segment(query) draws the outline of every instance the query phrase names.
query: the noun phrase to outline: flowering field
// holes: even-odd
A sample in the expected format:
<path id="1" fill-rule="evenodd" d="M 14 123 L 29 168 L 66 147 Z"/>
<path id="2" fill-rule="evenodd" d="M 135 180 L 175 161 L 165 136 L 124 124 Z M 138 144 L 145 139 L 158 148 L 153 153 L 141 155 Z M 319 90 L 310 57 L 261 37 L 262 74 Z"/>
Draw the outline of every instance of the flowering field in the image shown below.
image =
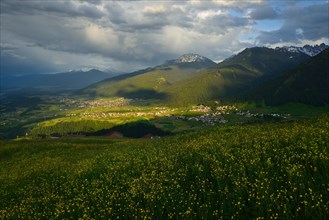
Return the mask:
<path id="1" fill-rule="evenodd" d="M 101 138 L 19 141 L 1 142 L 0 153 L 0 219 L 113 219 L 117 218 L 124 219 L 238 219 L 329 219 L 329 117 L 325 116 L 320 119 L 290 123 L 269 123 L 240 126 L 227 126 L 206 128 L 202 131 L 155 139 L 124 139 L 120 140 Z"/>

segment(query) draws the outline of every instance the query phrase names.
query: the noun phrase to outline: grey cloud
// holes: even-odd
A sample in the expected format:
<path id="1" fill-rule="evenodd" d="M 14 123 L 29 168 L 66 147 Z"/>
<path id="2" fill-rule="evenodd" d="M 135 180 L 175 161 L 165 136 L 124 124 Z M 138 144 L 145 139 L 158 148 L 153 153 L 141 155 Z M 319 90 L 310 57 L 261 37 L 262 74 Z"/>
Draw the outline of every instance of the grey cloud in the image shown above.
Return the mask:
<path id="1" fill-rule="evenodd" d="M 6 14 L 26 14 L 30 15 L 41 14 L 58 14 L 62 16 L 73 17 L 86 17 L 96 19 L 103 17 L 103 12 L 99 10 L 95 5 L 87 2 L 73 1 L 19 1 L 1 0 L 1 13 Z"/>
<path id="2" fill-rule="evenodd" d="M 117 2 L 108 2 L 105 7 L 107 11 L 107 16 L 109 20 L 110 24 L 104 24 L 109 27 L 114 28 L 116 31 L 129 32 L 131 33 L 140 31 L 155 30 L 160 29 L 167 24 L 167 21 L 159 18 L 159 16 L 157 17 L 147 16 L 143 16 L 142 12 L 135 8 L 132 8 L 130 11 L 124 10 L 122 6 Z M 105 23 L 108 22 L 106 19 Z"/>
<path id="3" fill-rule="evenodd" d="M 81 30 L 65 27 L 66 20 L 63 18 L 54 19 L 52 18 L 39 15 L 31 16 L 7 16 L 3 18 L 4 20 L 3 31 L 8 32 L 20 39 L 27 42 L 28 44 L 46 47 L 47 44 L 50 50 L 52 46 L 53 47 L 61 47 L 70 50 L 70 48 L 74 48 L 77 44 L 83 40 L 81 34 Z M 7 39 L 6 35 L 4 35 Z"/>
<path id="4" fill-rule="evenodd" d="M 81 65 L 105 65 L 119 69 L 127 70 L 160 64 L 165 60 L 190 52 L 200 53 L 216 60 L 223 59 L 244 47 L 253 45 L 239 41 L 239 35 L 249 32 L 256 19 L 274 18 L 275 14 L 264 13 L 255 1 L 220 1 L 216 2 L 192 1 L 79 1 L 62 0 L 58 1 L 37 1 L 33 0 L 22 1 L 1 0 L 1 51 L 9 51 L 1 54 L 2 58 L 6 65 L 32 67 L 37 63 L 40 67 L 57 69 L 66 67 L 77 68 Z M 279 30 L 272 32 L 262 32 L 258 38 L 263 42 L 276 42 L 281 39 L 288 40 L 292 42 L 300 37 L 315 38 L 326 35 L 324 25 L 323 19 L 328 18 L 328 12 L 319 8 L 325 8 L 323 4 L 319 7 L 302 9 L 296 4 L 297 9 L 292 7 L 279 13 L 280 18 L 285 19 L 283 27 Z M 260 3 L 263 7 L 268 6 L 267 11 L 271 10 L 267 3 Z M 248 16 L 247 11 L 254 9 Z"/>
<path id="5" fill-rule="evenodd" d="M 16 50 L 20 49 L 12 44 L 8 43 L 0 43 L 0 50 L 1 62 L 1 66 L 5 66 L 7 62 L 5 62 L 9 59 L 14 60 L 23 60 L 27 58 L 23 56 L 16 52 L 18 51 Z"/>
<path id="6" fill-rule="evenodd" d="M 137 46 L 132 46 L 134 47 L 124 49 L 126 36 L 116 32 L 114 33 L 119 41 L 108 42 L 111 40 L 111 35 L 105 44 L 112 45 L 111 48 L 107 48 L 107 46 L 100 43 L 96 45 L 87 38 L 86 33 L 87 24 L 82 30 L 81 28 L 75 29 L 64 25 L 69 21 L 64 18 L 59 18 L 55 19 L 39 15 L 32 16 L 22 15 L 20 16 L 5 16 L 5 24 L 2 30 L 4 33 L 11 33 L 11 36 L 7 36 L 4 38 L 8 39 L 14 36 L 14 38 L 20 39 L 21 42 L 25 42 L 25 45 L 30 48 L 41 48 L 45 50 L 49 50 L 74 54 L 97 54 L 106 57 L 110 57 L 116 60 L 139 60 L 143 59 L 142 52 L 137 52 L 145 49 L 143 45 L 136 43 Z M 136 41 L 143 41 L 140 39 L 136 38 Z M 102 35 L 105 37 L 106 32 Z M 98 30 L 102 30 L 101 26 Z M 83 19 L 81 22 L 84 23 Z"/>
<path id="7" fill-rule="evenodd" d="M 103 24 L 112 28 L 118 31 L 133 33 L 134 32 L 157 31 L 161 30 L 165 26 L 171 25 L 188 28 L 193 27 L 193 19 L 187 16 L 188 15 L 178 8 L 174 7 L 171 2 L 161 2 L 162 3 L 159 7 L 157 3 L 152 5 L 146 4 L 138 4 L 134 6 L 130 6 L 130 10 L 125 10 L 124 7 L 128 7 L 126 2 L 107 2 L 105 7 L 107 11 L 107 15 L 109 19 L 110 24 Z"/>
<path id="8" fill-rule="evenodd" d="M 158 19 L 164 21 L 168 22 L 167 23 L 166 25 L 174 25 L 179 27 L 188 28 L 192 28 L 194 25 L 195 19 L 195 15 L 186 13 L 179 8 L 176 8 L 172 6 L 168 6 L 167 12 L 165 13 L 158 14 L 154 15 L 147 15 L 152 19 Z"/>
<path id="9" fill-rule="evenodd" d="M 1 52 L 5 51 L 18 49 L 18 47 L 12 44 L 8 43 L 1 42 L 0 45 L 0 50 Z"/>
<path id="10" fill-rule="evenodd" d="M 45 66 L 51 66 L 58 67 L 50 63 L 45 61 L 46 55 L 40 56 L 37 54 L 58 54 L 58 56 L 66 57 L 70 54 L 80 56 L 104 57 L 118 63 L 128 63 L 133 66 L 151 66 L 155 64 L 159 64 L 163 61 L 188 52 L 199 52 L 205 54 L 211 52 L 205 52 L 212 49 L 211 43 L 201 37 L 208 31 L 206 27 L 214 26 L 214 33 L 220 29 L 226 29 L 231 26 L 240 27 L 246 22 L 240 18 L 236 18 L 229 16 L 215 17 L 202 24 L 197 21 L 196 16 L 197 10 L 193 11 L 192 8 L 185 8 L 175 7 L 169 2 L 163 2 L 166 13 L 151 13 L 143 10 L 147 4 L 143 3 L 133 4 L 128 4 L 125 2 L 104 2 L 106 11 L 103 19 L 93 20 L 92 21 L 87 18 L 71 19 L 80 13 L 85 14 L 92 14 L 86 11 L 92 6 L 88 4 L 84 5 L 88 8 L 82 10 L 83 12 L 77 12 L 71 13 L 76 2 L 72 2 L 66 1 L 67 7 L 63 7 L 63 1 L 59 5 L 55 2 L 51 4 L 33 5 L 31 0 L 25 3 L 25 9 L 19 9 L 5 1 L 6 7 L 6 12 L 2 16 L 4 24 L 1 28 L 2 31 L 10 33 L 24 45 L 28 51 L 30 47 L 33 52 L 29 54 L 21 53 L 21 56 L 29 57 L 41 57 L 30 62 L 39 63 L 43 62 Z M 164 31 L 165 27 L 176 27 L 181 30 L 180 34 L 185 35 L 188 43 L 182 42 L 185 46 L 180 49 L 176 47 L 168 51 L 168 45 L 176 36 L 167 41 Z M 97 29 L 93 40 L 96 40 L 96 44 L 90 40 L 86 34 L 89 25 L 94 25 Z M 20 62 L 17 57 L 16 62 L 28 67 L 29 59 Z M 100 38 L 97 34 L 97 31 L 104 31 Z M 186 5 L 186 2 L 179 2 L 180 6 Z M 13 64 L 15 57 L 11 56 L 10 59 Z M 192 33 L 198 33 L 193 36 L 186 36 Z M 52 16 L 44 16 L 49 12 Z M 104 44 L 100 41 L 104 37 Z M 55 59 L 49 56 L 48 60 Z M 61 16 L 64 12 L 67 16 Z M 9 64 L 9 57 L 6 58 Z M 19 56 L 21 51 L 16 54 Z M 10 11 L 8 7 L 12 7 Z"/>
<path id="11" fill-rule="evenodd" d="M 250 14 L 251 18 L 257 20 L 274 19 L 278 18 L 278 14 L 271 6 L 267 5 L 263 6 L 260 6 L 256 8 Z"/>
<path id="12" fill-rule="evenodd" d="M 12 75 L 16 75 L 41 73 L 45 73 L 55 69 L 47 59 L 47 56 L 43 56 L 41 59 L 37 57 L 37 54 L 31 53 L 25 53 L 19 49 L 14 49 L 16 50 L 12 51 L 1 52 L 0 59 L 0 69 L 1 75 L 2 77 Z"/>
<path id="13" fill-rule="evenodd" d="M 283 16 L 284 22 L 282 27 L 278 30 L 266 32 L 262 32 L 257 38 L 260 42 L 264 44 L 269 43 L 274 43 L 285 42 L 298 43 L 302 40 L 316 40 L 329 37 L 328 29 L 329 23 L 328 2 L 323 4 L 314 5 L 302 8 L 298 6 L 289 7 L 286 11 L 283 12 Z"/>
<path id="14" fill-rule="evenodd" d="M 249 20 L 246 18 L 239 17 L 235 17 L 228 15 L 217 15 L 208 19 L 207 19 L 201 23 L 197 24 L 196 28 L 201 30 L 199 31 L 202 33 L 216 33 L 222 35 L 226 34 L 231 28 L 235 28 L 245 26 L 249 24 Z"/>
<path id="15" fill-rule="evenodd" d="M 105 7 L 108 13 L 107 15 L 111 24 L 104 24 L 118 31 L 134 33 L 132 32 L 159 31 L 166 26 L 175 26 L 185 28 L 194 28 L 202 33 L 219 32 L 226 32 L 225 28 L 236 27 L 240 27 L 245 25 L 248 23 L 247 18 L 235 17 L 228 15 L 218 15 L 200 23 L 197 18 L 197 13 L 203 10 L 204 6 L 200 5 L 211 5 L 211 9 L 215 11 L 221 9 L 221 5 L 212 1 L 202 2 L 195 9 L 193 4 L 189 1 L 169 1 L 157 3 L 144 4 L 136 3 L 136 5 L 130 6 L 130 10 L 124 10 L 128 7 L 126 2 L 107 2 Z M 209 10 L 209 8 L 205 7 Z"/>
<path id="16" fill-rule="evenodd" d="M 261 44 L 273 44 L 283 42 L 288 42 L 298 44 L 300 41 L 296 36 L 295 30 L 292 30 L 288 29 L 289 30 L 280 29 L 280 31 L 261 32 L 261 33 L 257 38 Z M 282 32 L 286 33 L 284 34 L 286 35 L 282 35 Z"/>
<path id="17" fill-rule="evenodd" d="M 249 23 L 248 19 L 239 17 L 227 16 L 218 15 L 211 19 L 210 24 L 212 24 L 221 28 L 238 27 L 247 25 Z"/>
<path id="18" fill-rule="evenodd" d="M 107 11 L 108 12 L 107 15 L 111 22 L 115 24 L 123 24 L 127 23 L 126 21 L 125 14 L 125 10 L 116 2 L 108 2 L 105 7 L 105 8 Z"/>
<path id="19" fill-rule="evenodd" d="M 263 3 L 267 1 L 261 0 L 242 1 L 238 0 L 193 0 L 189 1 L 181 1 L 183 2 L 187 2 L 187 5 L 194 8 L 198 10 L 204 10 L 220 8 L 221 9 L 232 9 L 238 11 L 242 11 L 246 9 L 255 7 L 261 4 L 265 4 Z"/>

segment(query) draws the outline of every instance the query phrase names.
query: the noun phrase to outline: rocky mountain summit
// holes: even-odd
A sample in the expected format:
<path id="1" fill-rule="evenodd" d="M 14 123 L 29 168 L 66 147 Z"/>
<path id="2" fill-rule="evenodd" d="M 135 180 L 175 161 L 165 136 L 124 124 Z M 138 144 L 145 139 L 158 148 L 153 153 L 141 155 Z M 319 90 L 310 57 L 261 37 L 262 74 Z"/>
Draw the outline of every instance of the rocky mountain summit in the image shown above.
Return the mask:
<path id="1" fill-rule="evenodd" d="M 276 50 L 285 51 L 296 53 L 303 53 L 313 57 L 314 56 L 315 56 L 324 50 L 328 48 L 329 48 L 329 46 L 323 43 L 319 45 L 310 46 L 312 45 L 304 45 L 303 47 L 291 46 L 277 47 L 275 48 Z"/>
<path id="2" fill-rule="evenodd" d="M 199 54 L 189 53 L 190 54 L 185 54 L 181 56 L 176 59 L 172 60 L 168 60 L 165 64 L 165 65 L 190 64 L 195 64 L 207 66 L 215 65 L 217 64 L 208 58 L 200 55 Z"/>

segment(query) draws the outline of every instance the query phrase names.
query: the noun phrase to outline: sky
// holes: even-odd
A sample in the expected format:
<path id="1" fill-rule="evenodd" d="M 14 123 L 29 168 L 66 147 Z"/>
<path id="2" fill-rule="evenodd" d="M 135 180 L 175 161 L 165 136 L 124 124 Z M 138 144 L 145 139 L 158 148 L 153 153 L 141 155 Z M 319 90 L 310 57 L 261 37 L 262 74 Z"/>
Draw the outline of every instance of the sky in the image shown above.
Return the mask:
<path id="1" fill-rule="evenodd" d="M 296 0 L 254 0 L 250 1 L 228 0 L 207 0 L 153 1 L 69 0 L 0 0 L 0 45 L 1 53 L 0 68 L 2 76 L 62 72 L 74 70 L 95 68 L 105 70 L 127 72 L 161 64 L 170 59 L 174 59 L 186 53 L 196 53 L 207 57 L 217 62 L 237 53 L 247 47 L 262 46 L 269 46 L 273 47 L 290 45 L 301 46 L 307 44 L 329 43 L 329 4 L 327 0 L 300 1 Z"/>

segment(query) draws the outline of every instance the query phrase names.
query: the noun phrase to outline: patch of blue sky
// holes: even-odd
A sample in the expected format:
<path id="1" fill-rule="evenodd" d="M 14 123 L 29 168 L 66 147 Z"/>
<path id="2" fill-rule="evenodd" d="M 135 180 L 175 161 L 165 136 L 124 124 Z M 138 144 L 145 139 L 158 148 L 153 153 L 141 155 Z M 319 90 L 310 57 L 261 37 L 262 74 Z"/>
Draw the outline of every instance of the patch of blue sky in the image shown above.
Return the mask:
<path id="1" fill-rule="evenodd" d="M 254 29 L 258 31 L 272 31 L 277 30 L 281 28 L 283 24 L 283 20 L 279 20 L 275 19 L 277 20 L 264 20 L 256 21 L 254 25 Z"/>
<path id="2" fill-rule="evenodd" d="M 242 17 L 244 14 L 243 15 L 242 11 L 238 11 L 233 9 L 228 9 L 228 13 L 232 16 L 235 17 Z"/>

